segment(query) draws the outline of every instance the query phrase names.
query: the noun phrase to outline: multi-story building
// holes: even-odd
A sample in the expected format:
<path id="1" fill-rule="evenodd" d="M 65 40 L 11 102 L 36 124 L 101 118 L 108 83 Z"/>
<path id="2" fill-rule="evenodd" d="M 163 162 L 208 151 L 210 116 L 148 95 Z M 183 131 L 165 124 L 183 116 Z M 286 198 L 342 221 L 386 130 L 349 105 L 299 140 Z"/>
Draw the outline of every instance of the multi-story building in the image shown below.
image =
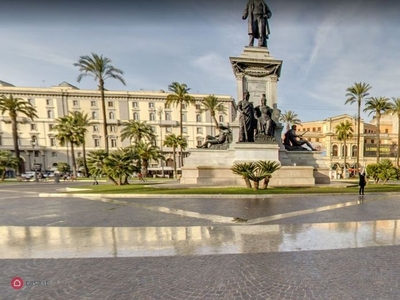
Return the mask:
<path id="1" fill-rule="evenodd" d="M 20 116 L 18 125 L 19 143 L 22 158 L 25 162 L 25 170 L 31 169 L 34 163 L 40 165 L 42 169 L 50 169 L 61 161 L 70 163 L 70 150 L 68 145 L 62 146 L 57 141 L 54 128 L 57 123 L 57 118 L 67 115 L 72 111 L 80 111 L 87 114 L 95 123 L 89 128 L 86 138 L 86 147 L 87 151 L 104 148 L 103 123 L 101 105 L 100 90 L 82 90 L 66 82 L 49 88 L 39 87 L 18 87 L 0 80 L 0 95 L 12 95 L 30 102 L 37 109 L 38 118 L 32 120 Z M 172 149 L 163 146 L 163 141 L 167 135 L 171 133 L 180 134 L 179 121 L 179 108 L 165 106 L 165 101 L 168 94 L 162 90 L 157 92 L 141 91 L 107 91 L 105 93 L 106 109 L 109 145 L 111 150 L 130 145 L 129 139 L 122 141 L 120 137 L 123 122 L 130 120 L 146 121 L 153 129 L 157 136 L 156 145 L 160 147 L 167 158 L 167 162 L 162 167 L 167 169 L 173 165 Z M 190 149 L 202 144 L 207 135 L 217 135 L 215 124 L 209 112 L 202 111 L 201 100 L 208 95 L 202 94 L 191 94 L 197 101 L 194 106 L 184 106 L 182 115 L 183 135 L 189 144 L 183 156 L 189 155 Z M 234 120 L 236 115 L 236 107 L 234 99 L 230 96 L 224 95 L 215 95 L 226 107 L 226 114 L 217 114 L 216 120 L 227 125 Z M 13 150 L 13 143 L 11 131 L 11 124 L 6 123 L 10 116 L 5 114 L 0 116 L 0 145 L 0 149 Z M 78 146 L 75 150 L 76 157 L 82 157 L 82 151 Z M 160 167 L 161 162 L 152 162 L 151 167 L 156 168 Z"/>

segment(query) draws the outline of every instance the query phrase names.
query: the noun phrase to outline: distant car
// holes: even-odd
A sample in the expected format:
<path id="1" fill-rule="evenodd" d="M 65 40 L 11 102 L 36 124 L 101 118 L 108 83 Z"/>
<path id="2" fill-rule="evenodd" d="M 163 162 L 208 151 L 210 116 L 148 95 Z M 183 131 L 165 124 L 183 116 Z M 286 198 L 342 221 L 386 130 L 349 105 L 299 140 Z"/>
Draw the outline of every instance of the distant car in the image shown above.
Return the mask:
<path id="1" fill-rule="evenodd" d="M 21 173 L 21 177 L 26 178 L 24 179 L 29 180 L 35 177 L 35 172 L 33 171 L 29 171 L 27 172 L 26 172 L 22 174 Z"/>

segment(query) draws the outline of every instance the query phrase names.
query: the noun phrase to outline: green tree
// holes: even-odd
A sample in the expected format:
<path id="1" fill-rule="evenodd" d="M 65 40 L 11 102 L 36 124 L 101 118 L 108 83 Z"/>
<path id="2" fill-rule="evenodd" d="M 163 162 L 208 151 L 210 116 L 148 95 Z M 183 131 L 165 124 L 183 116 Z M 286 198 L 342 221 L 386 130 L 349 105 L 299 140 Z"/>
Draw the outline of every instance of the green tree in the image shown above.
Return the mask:
<path id="1" fill-rule="evenodd" d="M 393 104 L 391 108 L 388 112 L 389 112 L 393 115 L 396 114 L 398 119 L 398 126 L 397 143 L 397 147 L 396 164 L 398 168 L 400 165 L 400 97 L 396 98 L 394 97 L 392 98 Z"/>
<path id="2" fill-rule="evenodd" d="M 181 84 L 177 82 L 174 82 L 168 86 L 168 90 L 172 92 L 172 94 L 169 94 L 166 98 L 166 103 L 165 101 L 166 106 L 170 106 L 172 103 L 175 107 L 179 106 L 180 120 L 180 135 L 183 136 L 183 105 L 195 105 L 196 101 L 195 98 L 188 93 L 190 89 L 187 85 L 183 83 Z M 181 156 L 181 166 L 183 166 L 183 149 L 181 146 L 180 150 Z"/>
<path id="3" fill-rule="evenodd" d="M 177 147 L 181 147 L 181 149 L 186 149 L 187 145 L 187 143 L 185 139 L 180 135 L 178 136 L 174 134 L 169 134 L 165 139 L 163 144 L 168 147 L 172 147 L 173 151 L 174 165 L 174 178 L 177 179 L 177 173 L 176 154 L 176 149 Z"/>
<path id="4" fill-rule="evenodd" d="M 103 130 L 105 145 L 105 150 L 108 154 L 109 148 L 108 138 L 107 117 L 105 99 L 105 89 L 104 85 L 106 80 L 110 78 L 116 79 L 125 85 L 125 82 L 122 76 L 124 72 L 112 66 L 109 58 L 91 52 L 91 56 L 80 56 L 78 63 L 74 63 L 74 66 L 79 67 L 80 74 L 77 79 L 78 82 L 80 82 L 82 78 L 88 76 L 93 77 L 98 84 L 99 89 L 101 94 L 102 110 L 103 120 Z"/>
<path id="5" fill-rule="evenodd" d="M 365 105 L 364 113 L 369 111 L 369 116 L 373 113 L 377 123 L 377 163 L 379 163 L 380 159 L 380 120 L 382 115 L 391 111 L 393 107 L 392 103 L 389 102 L 389 98 L 383 97 L 384 96 L 381 96 L 377 97 L 372 97 L 368 99 Z"/>
<path id="6" fill-rule="evenodd" d="M 347 120 L 345 121 L 347 122 L 342 122 L 335 127 L 336 132 L 335 133 L 337 136 L 338 140 L 343 141 L 344 149 L 344 169 L 343 169 L 345 173 L 344 175 L 346 175 L 346 170 L 347 146 L 347 140 L 353 137 L 353 132 L 352 123 Z"/>
<path id="7" fill-rule="evenodd" d="M 70 165 L 68 163 L 64 162 L 58 162 L 57 165 L 57 170 L 61 173 L 69 173 L 71 169 Z"/>
<path id="8" fill-rule="evenodd" d="M 23 172 L 23 168 L 22 161 L 20 155 L 20 151 L 18 143 L 19 138 L 17 124 L 19 116 L 25 116 L 32 120 L 35 118 L 38 118 L 36 109 L 27 101 L 21 98 L 16 98 L 12 95 L 6 96 L 1 94 L 0 99 L 0 109 L 2 116 L 7 112 L 10 118 L 10 122 L 12 127 L 12 136 L 13 140 L 15 157 L 18 159 L 19 164 L 16 170 L 17 175 L 19 175 Z"/>
<path id="9" fill-rule="evenodd" d="M 156 137 L 152 128 L 151 125 L 147 124 L 145 121 L 141 122 L 141 121 L 130 120 L 122 123 L 123 127 L 121 131 L 121 139 L 122 141 L 128 138 L 135 143 L 137 143 L 144 140 L 145 139 L 150 142 L 154 141 Z"/>
<path id="10" fill-rule="evenodd" d="M 253 183 L 253 189 L 258 191 L 260 181 L 263 181 L 262 189 L 266 189 L 271 178 L 273 173 L 280 168 L 280 164 L 274 161 L 264 161 L 260 160 L 255 162 L 236 163 L 231 167 L 231 171 L 235 174 L 242 176 L 245 181 L 247 188 L 252 188 L 251 180 Z"/>
<path id="11" fill-rule="evenodd" d="M 218 98 L 213 95 L 209 95 L 202 100 L 202 106 L 203 106 L 201 110 L 203 113 L 203 111 L 210 112 L 211 116 L 214 121 L 216 127 L 218 127 L 218 122 L 216 118 L 216 113 L 220 113 L 221 114 L 226 115 L 226 108 L 223 103 L 224 102 L 219 101 Z"/>
<path id="12" fill-rule="evenodd" d="M 382 184 L 385 184 L 388 180 L 393 179 L 397 179 L 397 171 L 392 162 L 388 159 L 384 159 L 378 164 L 379 168 L 378 178 L 382 181 Z"/>
<path id="13" fill-rule="evenodd" d="M 261 160 L 256 162 L 256 168 L 258 169 L 264 174 L 263 183 L 262 189 L 267 189 L 268 185 L 273 173 L 279 169 L 280 169 L 280 165 L 278 162 L 274 161 L 263 161 Z"/>
<path id="14" fill-rule="evenodd" d="M 256 168 L 256 164 L 253 162 L 247 162 L 243 163 L 236 163 L 231 167 L 231 171 L 235 174 L 241 176 L 244 180 L 247 188 L 252 188 L 252 185 L 250 179 L 251 174 L 253 174 Z"/>
<path id="15" fill-rule="evenodd" d="M 3 181 L 5 180 L 6 172 L 8 169 L 17 169 L 19 165 L 19 161 L 17 157 L 13 156 L 11 152 L 6 150 L 0 150 L 0 167 L 1 181 Z"/>
<path id="16" fill-rule="evenodd" d="M 357 105 L 357 148 L 356 173 L 358 172 L 360 153 L 360 134 L 361 112 L 361 106 L 363 99 L 367 97 L 369 94 L 368 92 L 372 87 L 368 84 L 361 82 L 357 83 L 354 83 L 354 85 L 346 89 L 346 94 L 347 100 L 346 98 L 345 104 L 352 104 L 356 103 Z"/>
<path id="17" fill-rule="evenodd" d="M 101 149 L 100 150 L 90 151 L 88 154 L 88 161 L 87 161 L 90 174 L 94 177 L 99 177 L 103 175 L 105 175 L 105 170 L 104 161 L 105 159 L 108 155 L 106 151 Z"/>
<path id="18" fill-rule="evenodd" d="M 132 157 L 129 151 L 125 151 L 124 149 L 119 149 L 111 152 L 108 155 L 104 160 L 104 172 L 114 184 L 118 185 L 122 185 L 127 182 L 127 178 L 139 169 L 137 167 L 133 162 Z"/>
<path id="19" fill-rule="evenodd" d="M 71 148 L 71 152 L 72 168 L 73 176 L 75 177 L 77 176 L 77 172 L 75 154 L 75 146 L 80 146 L 82 139 L 82 133 L 78 123 L 78 119 L 74 118 L 73 114 L 66 115 L 68 116 L 61 117 L 56 120 L 58 122 L 54 129 L 57 131 L 56 137 L 62 147 L 69 143 Z"/>
<path id="20" fill-rule="evenodd" d="M 280 119 L 281 122 L 286 123 L 286 130 L 288 130 L 290 129 L 292 125 L 301 125 L 301 120 L 299 119 L 297 114 L 290 110 L 286 111 L 283 111 L 285 112 L 281 114 Z"/>
<path id="21" fill-rule="evenodd" d="M 164 159 L 164 157 L 162 156 L 160 148 L 151 144 L 152 143 L 147 143 L 142 141 L 135 144 L 134 149 L 135 153 L 136 153 L 140 160 L 140 165 L 142 169 L 143 176 L 145 177 L 147 176 L 149 163 L 152 160 Z"/>
<path id="22" fill-rule="evenodd" d="M 74 111 L 76 112 L 70 112 L 70 114 L 74 117 L 75 121 L 77 124 L 77 131 L 79 132 L 80 144 L 82 145 L 83 165 L 85 171 L 85 175 L 89 177 L 89 172 L 87 163 L 86 146 L 86 135 L 88 131 L 88 127 L 94 124 L 92 120 L 88 115 L 89 114 L 78 111 Z"/>

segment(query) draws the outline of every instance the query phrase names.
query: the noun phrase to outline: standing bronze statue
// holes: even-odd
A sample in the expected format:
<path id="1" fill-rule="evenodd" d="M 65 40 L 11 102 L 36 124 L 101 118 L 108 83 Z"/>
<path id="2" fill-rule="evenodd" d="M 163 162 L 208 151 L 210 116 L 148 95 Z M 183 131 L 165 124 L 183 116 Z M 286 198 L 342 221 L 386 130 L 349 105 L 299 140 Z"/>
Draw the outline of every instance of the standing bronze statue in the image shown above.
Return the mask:
<path id="1" fill-rule="evenodd" d="M 254 131 L 256 127 L 255 109 L 254 108 L 253 103 L 249 102 L 250 93 L 247 90 L 243 95 L 243 100 L 239 101 L 237 108 L 239 113 L 240 113 L 239 118 L 239 142 L 254 142 Z"/>
<path id="2" fill-rule="evenodd" d="M 244 20 L 248 18 L 248 28 L 249 42 L 249 46 L 254 46 L 254 38 L 258 39 L 258 47 L 267 47 L 267 40 L 270 33 L 268 19 L 271 18 L 272 14 L 266 3 L 262 0 L 248 0 L 242 19 Z"/>

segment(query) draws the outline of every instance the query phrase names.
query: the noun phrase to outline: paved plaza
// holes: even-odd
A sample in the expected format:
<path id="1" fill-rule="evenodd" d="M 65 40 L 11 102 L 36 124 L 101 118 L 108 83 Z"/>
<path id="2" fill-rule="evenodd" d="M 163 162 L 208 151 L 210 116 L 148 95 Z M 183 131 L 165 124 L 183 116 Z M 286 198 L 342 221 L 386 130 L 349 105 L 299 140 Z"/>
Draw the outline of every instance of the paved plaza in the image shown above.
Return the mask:
<path id="1" fill-rule="evenodd" d="M 247 196 L 151 196 L 145 197 L 125 196 L 63 195 L 65 187 L 79 187 L 82 183 L 60 182 L 0 184 L 0 299 L 358 299 L 400 299 L 400 262 L 397 255 L 400 250 L 400 197 L 396 194 L 345 195 Z"/>

